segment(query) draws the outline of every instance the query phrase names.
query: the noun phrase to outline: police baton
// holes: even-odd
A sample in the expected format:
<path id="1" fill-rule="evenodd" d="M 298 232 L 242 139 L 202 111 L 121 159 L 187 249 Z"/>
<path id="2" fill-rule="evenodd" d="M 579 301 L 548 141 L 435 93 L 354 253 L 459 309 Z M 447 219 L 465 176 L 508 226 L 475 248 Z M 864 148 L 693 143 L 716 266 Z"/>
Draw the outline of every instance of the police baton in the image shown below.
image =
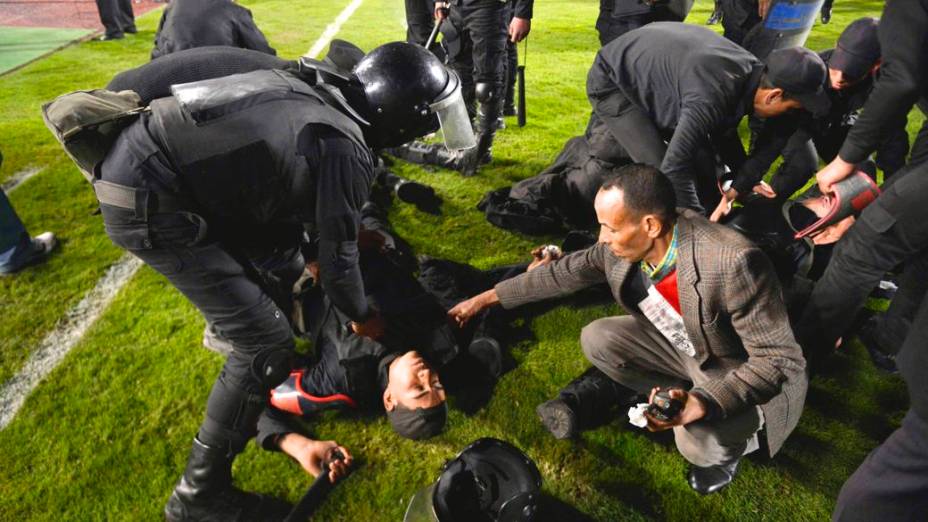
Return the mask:
<path id="1" fill-rule="evenodd" d="M 321 473 L 317 477 L 297 504 L 292 509 L 283 522 L 304 522 L 310 519 L 315 510 L 319 507 L 333 488 L 334 484 L 329 479 L 329 465 L 336 460 L 343 460 L 344 456 L 340 451 L 336 450 L 331 461 L 323 464 Z"/>
<path id="2" fill-rule="evenodd" d="M 429 50 L 436 38 L 442 22 L 441 20 L 436 20 L 432 31 L 427 41 L 424 46 L 426 50 Z"/>
<path id="3" fill-rule="evenodd" d="M 527 50 L 528 36 L 526 36 L 524 46 L 522 65 L 517 65 L 518 98 L 517 121 L 519 127 L 524 127 L 526 124 L 526 109 L 525 86 L 525 71 L 527 60 Z"/>

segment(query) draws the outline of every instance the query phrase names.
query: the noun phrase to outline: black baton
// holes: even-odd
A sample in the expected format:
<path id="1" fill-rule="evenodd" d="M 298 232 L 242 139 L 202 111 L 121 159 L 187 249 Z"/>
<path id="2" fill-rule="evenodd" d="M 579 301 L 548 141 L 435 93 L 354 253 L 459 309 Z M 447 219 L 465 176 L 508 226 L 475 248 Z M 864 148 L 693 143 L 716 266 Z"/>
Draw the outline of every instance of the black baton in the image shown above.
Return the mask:
<path id="1" fill-rule="evenodd" d="M 425 49 L 429 50 L 437 36 L 440 27 L 442 22 L 438 20 L 436 20 L 435 24 L 431 33 L 427 41 L 424 45 Z"/>
<path id="2" fill-rule="evenodd" d="M 525 85 L 525 64 L 527 61 L 527 37 L 526 37 L 522 64 L 517 66 L 518 96 L 517 122 L 519 127 L 524 127 L 526 124 L 526 108 Z"/>
<path id="3" fill-rule="evenodd" d="M 324 463 L 320 474 L 314 481 L 307 491 L 286 517 L 283 522 L 304 522 L 310 519 L 315 510 L 319 507 L 333 488 L 334 484 L 329 479 L 329 463 Z M 344 455 L 336 449 L 332 461 L 344 459 Z"/>

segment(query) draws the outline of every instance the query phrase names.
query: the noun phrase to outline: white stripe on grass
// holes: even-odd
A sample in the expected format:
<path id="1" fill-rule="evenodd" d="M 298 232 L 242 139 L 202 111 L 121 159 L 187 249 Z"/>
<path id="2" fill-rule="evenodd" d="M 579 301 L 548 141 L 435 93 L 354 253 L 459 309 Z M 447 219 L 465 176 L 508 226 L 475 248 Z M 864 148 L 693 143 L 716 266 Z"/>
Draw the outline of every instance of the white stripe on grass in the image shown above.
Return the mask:
<path id="1" fill-rule="evenodd" d="M 0 388 L 0 430 L 4 429 L 13 420 L 28 396 L 45 377 L 49 375 L 80 340 L 89 327 L 99 318 L 118 292 L 138 270 L 142 263 L 135 257 L 127 254 L 111 267 L 92 290 L 75 306 L 43 340 L 21 370 Z M 361 5 L 363 0 L 352 0 L 308 51 L 307 56 L 317 57 L 337 34 L 341 28 Z M 37 173 L 42 169 L 29 169 L 13 176 L 4 186 L 5 191 L 12 190 Z"/>
<path id="2" fill-rule="evenodd" d="M 40 167 L 32 167 L 20 171 L 12 175 L 8 180 L 4 181 L 0 187 L 6 194 L 11 192 L 20 186 L 26 181 L 34 176 L 44 169 Z"/>
<path id="3" fill-rule="evenodd" d="M 321 54 L 323 50 L 339 32 L 341 28 L 362 4 L 364 0 L 352 0 L 342 11 L 331 24 L 328 25 L 322 35 L 305 54 L 311 58 L 316 58 Z"/>
<path id="4" fill-rule="evenodd" d="M 21 370 L 0 388 L 0 430 L 4 429 L 14 418 L 28 396 L 45 377 L 49 375 L 80 340 L 89 327 L 99 318 L 119 291 L 137 271 L 142 264 L 140 259 L 126 253 L 118 262 L 111 266 L 93 289 L 59 321 L 55 328 L 43 339 Z"/>

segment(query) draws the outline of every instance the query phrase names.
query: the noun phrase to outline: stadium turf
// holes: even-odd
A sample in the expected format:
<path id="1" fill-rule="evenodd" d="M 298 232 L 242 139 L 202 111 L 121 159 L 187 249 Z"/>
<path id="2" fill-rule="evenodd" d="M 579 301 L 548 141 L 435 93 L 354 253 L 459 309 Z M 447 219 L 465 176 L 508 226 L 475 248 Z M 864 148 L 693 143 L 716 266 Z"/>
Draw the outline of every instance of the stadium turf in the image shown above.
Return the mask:
<path id="1" fill-rule="evenodd" d="M 63 46 L 90 33 L 90 31 L 83 29 L 70 29 L 27 27 L 0 27 L 0 74 L 15 68 Z"/>
<path id="2" fill-rule="evenodd" d="M 496 436 L 516 444 L 535 460 L 543 475 L 546 498 L 541 520 L 826 520 L 842 483 L 869 451 L 897 426 L 908 403 L 900 380 L 876 372 L 861 346 L 853 342 L 812 385 L 802 422 L 774 461 L 749 457 L 735 483 L 721 494 L 703 498 L 691 492 L 684 479 L 686 466 L 667 436 L 650 436 L 619 421 L 584 434 L 580 442 L 554 441 L 538 423 L 533 410 L 587 366 L 577 343 L 580 327 L 599 316 L 620 313 L 614 306 L 555 309 L 530 323 L 534 336 L 511 349 L 516 366 L 502 378 L 485 408 L 464 412 L 461 398 L 452 397 L 449 430 L 432 441 L 417 443 L 397 438 L 383 418 L 356 415 L 326 415 L 306 426 L 315 437 L 337 440 L 352 450 L 359 464 L 351 478 L 337 488 L 319 514 L 318 520 L 399 521 L 412 494 L 435 478 L 442 463 L 478 436 Z M 155 520 L 183 466 L 211 384 L 221 365 L 219 357 L 198 347 L 204 322 L 193 307 L 156 273 L 144 267 L 129 283 L 89 333 L 28 399 L 16 419 L 0 433 L 0 520 Z M 139 18 L 140 33 L 115 43 L 86 42 L 64 49 L 0 78 L 0 148 L 5 156 L 0 181 L 31 167 L 43 169 L 10 196 L 30 231 L 55 230 L 63 241 L 48 263 L 0 280 L 0 383 L 17 373 L 41 340 L 122 254 L 105 238 L 90 190 L 45 129 L 38 112 L 41 103 L 67 91 L 103 86 L 116 72 L 146 62 L 159 12 Z M 590 109 L 584 93 L 585 75 L 598 46 L 593 24 L 599 3 L 594 0 L 539 0 L 536 7 L 527 63 L 529 124 L 520 130 L 511 117 L 498 137 L 493 163 L 469 180 L 449 171 L 397 164 L 399 174 L 434 185 L 445 201 L 442 216 L 429 215 L 397 202 L 389 214 L 397 230 L 420 253 L 472 263 L 482 268 L 526 259 L 529 248 L 544 241 L 505 232 L 489 225 L 474 207 L 484 193 L 542 171 L 570 136 L 583 132 Z M 282 57 L 305 53 L 348 2 L 253 0 L 245 2 Z M 235 462 L 235 479 L 240 486 L 297 500 L 310 480 L 292 461 L 252 446 Z M 366 0 L 337 35 L 366 48 L 404 37 L 403 4 L 397 0 Z M 860 16 L 879 16 L 881 1 L 838 0 L 831 25 L 816 25 L 807 45 L 814 50 L 830 47 L 845 24 Z M 703 24 L 711 9 L 711 0 L 699 0 L 689 20 Z M 913 113 L 909 123 L 913 134 L 922 117 Z"/>

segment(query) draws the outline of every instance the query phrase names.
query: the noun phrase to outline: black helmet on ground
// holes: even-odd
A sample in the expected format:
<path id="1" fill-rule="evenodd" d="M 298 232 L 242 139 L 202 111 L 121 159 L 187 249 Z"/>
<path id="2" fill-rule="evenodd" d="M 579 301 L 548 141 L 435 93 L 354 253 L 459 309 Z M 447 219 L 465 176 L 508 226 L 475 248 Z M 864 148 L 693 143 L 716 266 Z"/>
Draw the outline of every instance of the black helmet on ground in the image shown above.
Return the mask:
<path id="1" fill-rule="evenodd" d="M 517 448 L 506 442 L 493 438 L 482 438 L 469 445 L 454 459 L 446 463 L 437 481 L 419 491 L 411 500 L 404 518 L 404 522 L 528 522 L 534 518 L 541 496 L 541 476 L 534 462 Z"/>

